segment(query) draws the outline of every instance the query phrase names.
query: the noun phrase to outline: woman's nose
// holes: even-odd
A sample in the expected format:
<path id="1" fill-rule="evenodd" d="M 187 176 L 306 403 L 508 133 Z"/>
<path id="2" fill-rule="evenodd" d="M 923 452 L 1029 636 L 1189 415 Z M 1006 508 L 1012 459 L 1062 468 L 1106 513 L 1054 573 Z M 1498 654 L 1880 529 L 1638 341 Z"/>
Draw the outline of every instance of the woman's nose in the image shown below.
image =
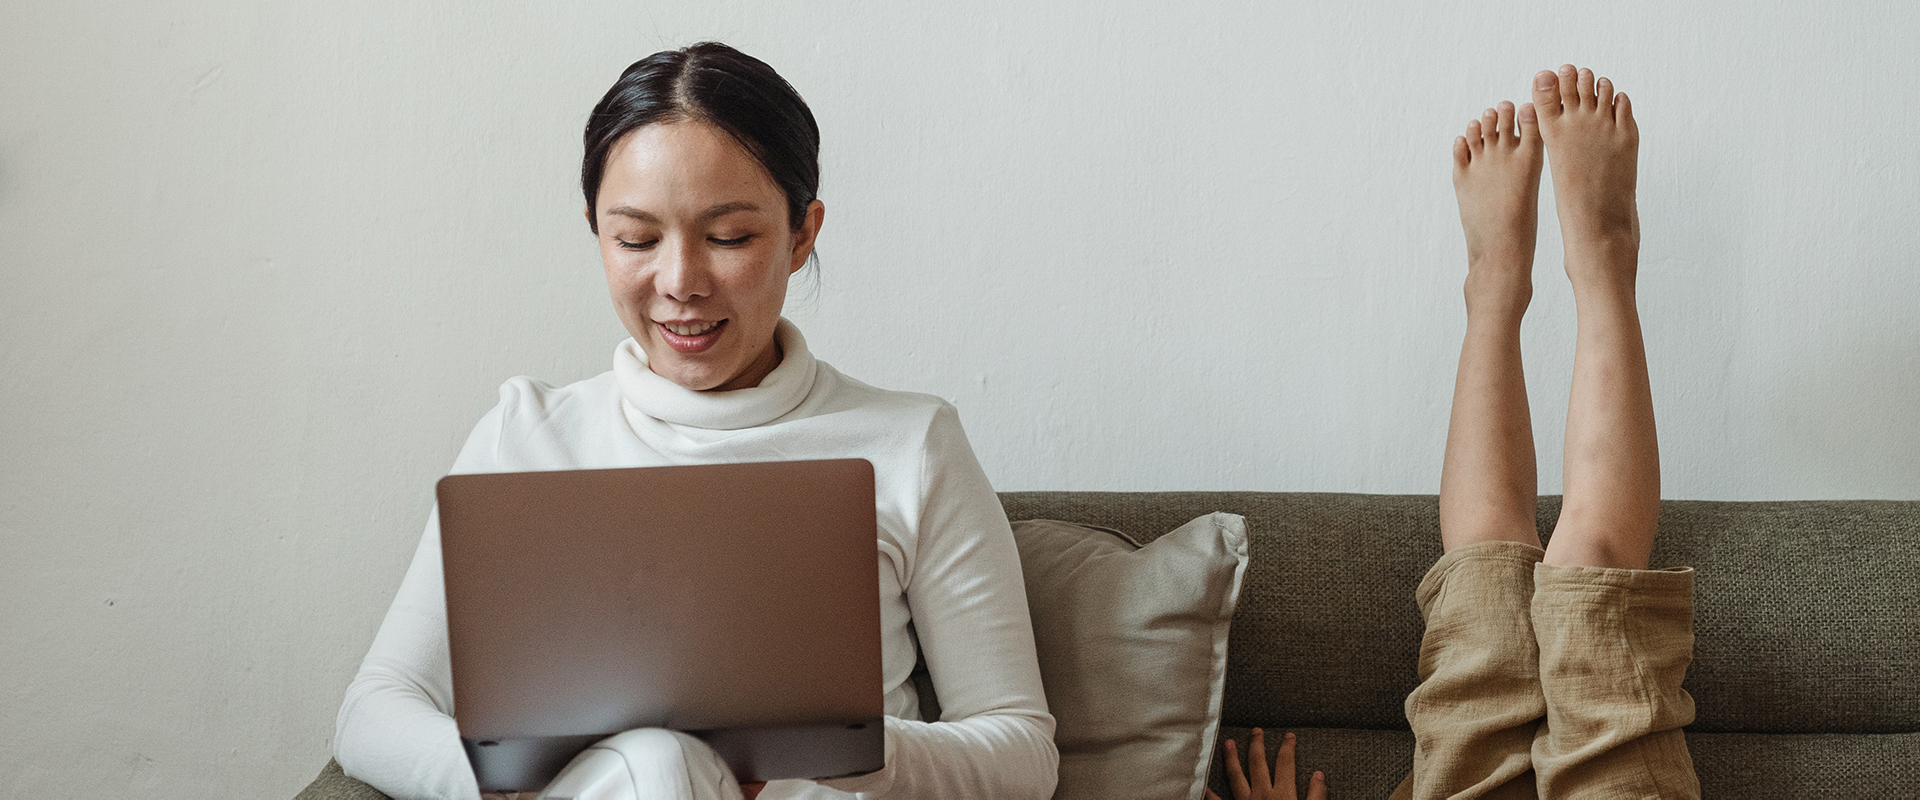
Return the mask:
<path id="1" fill-rule="evenodd" d="M 661 243 L 662 251 L 656 261 L 654 284 L 656 293 L 676 301 L 687 302 L 710 295 L 712 290 L 710 266 L 702 249 L 689 244 L 680 236 Z"/>

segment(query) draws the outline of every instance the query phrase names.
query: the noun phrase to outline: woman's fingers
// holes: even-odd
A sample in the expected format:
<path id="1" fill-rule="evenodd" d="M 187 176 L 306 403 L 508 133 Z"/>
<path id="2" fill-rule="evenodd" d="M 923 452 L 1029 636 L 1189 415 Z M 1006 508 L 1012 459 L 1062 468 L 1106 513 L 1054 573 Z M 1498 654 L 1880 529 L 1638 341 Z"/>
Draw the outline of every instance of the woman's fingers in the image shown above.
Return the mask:
<path id="1" fill-rule="evenodd" d="M 1248 782 L 1244 771 L 1241 766 L 1235 742 L 1230 739 L 1225 741 L 1225 754 L 1229 784 L 1234 796 L 1235 800 L 1254 800 L 1254 796 Z"/>
<path id="2" fill-rule="evenodd" d="M 1275 755 L 1273 786 L 1281 793 L 1277 795 L 1291 800 L 1296 797 L 1295 736 L 1291 733 L 1286 733 Z"/>
<path id="3" fill-rule="evenodd" d="M 1267 765 L 1266 749 L 1263 730 L 1255 727 L 1251 733 L 1248 756 L 1250 763 L 1250 781 L 1252 789 L 1263 797 L 1269 796 L 1275 786 L 1275 783 Z"/>
<path id="4" fill-rule="evenodd" d="M 1203 793 L 1204 800 L 1223 800 L 1210 789 L 1204 789 L 1204 795 Z"/>
<path id="5" fill-rule="evenodd" d="M 1306 800 L 1328 800 L 1328 791 L 1324 773 L 1316 770 L 1311 777 Z"/>

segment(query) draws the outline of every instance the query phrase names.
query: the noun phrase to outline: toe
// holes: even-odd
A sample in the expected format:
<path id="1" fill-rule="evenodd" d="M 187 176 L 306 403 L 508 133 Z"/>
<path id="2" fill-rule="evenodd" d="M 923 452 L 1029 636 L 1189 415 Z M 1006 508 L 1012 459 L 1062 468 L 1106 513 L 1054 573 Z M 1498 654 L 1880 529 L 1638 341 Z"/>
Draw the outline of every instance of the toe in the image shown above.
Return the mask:
<path id="1" fill-rule="evenodd" d="M 1605 110 L 1610 109 L 1613 101 L 1614 89 L 1609 78 L 1599 77 L 1595 82 L 1595 92 L 1598 108 Z"/>
<path id="2" fill-rule="evenodd" d="M 1571 64 L 1566 64 L 1561 66 L 1557 74 L 1558 87 L 1562 104 L 1570 109 L 1582 107 L 1577 85 L 1578 73 L 1577 69 Z"/>
<path id="3" fill-rule="evenodd" d="M 1501 141 L 1509 143 L 1517 137 L 1518 131 L 1515 124 L 1516 107 L 1509 101 L 1501 101 L 1497 107 L 1497 129 L 1501 135 Z"/>
<path id="4" fill-rule="evenodd" d="M 1489 145 L 1499 142 L 1499 116 L 1495 109 L 1489 108 L 1483 112 L 1480 122 L 1482 133 Z"/>
<path id="5" fill-rule="evenodd" d="M 1613 107 L 1613 118 L 1618 125 L 1637 135 L 1637 127 L 1632 112 L 1630 100 L 1624 92 L 1615 95 Z"/>
<path id="6" fill-rule="evenodd" d="M 1527 103 L 1519 107 L 1516 114 L 1516 120 L 1519 134 L 1522 144 L 1532 141 L 1537 141 L 1540 136 L 1538 124 L 1538 117 L 1535 104 Z"/>
<path id="7" fill-rule="evenodd" d="M 1466 137 L 1457 135 L 1453 145 L 1453 157 L 1456 168 L 1465 168 L 1470 162 L 1471 151 Z"/>
<path id="8" fill-rule="evenodd" d="M 1483 133 L 1481 121 L 1477 119 L 1468 122 L 1465 137 L 1472 151 L 1477 154 L 1484 147 L 1485 137 Z"/>
<path id="9" fill-rule="evenodd" d="M 1542 70 L 1534 76 L 1533 91 L 1533 104 L 1541 115 L 1548 119 L 1556 118 L 1563 110 L 1559 90 L 1559 79 L 1555 72 Z"/>
<path id="10" fill-rule="evenodd" d="M 1592 109 L 1596 104 L 1594 85 L 1594 74 L 1590 69 L 1580 68 L 1577 73 L 1576 86 L 1582 106 Z"/>

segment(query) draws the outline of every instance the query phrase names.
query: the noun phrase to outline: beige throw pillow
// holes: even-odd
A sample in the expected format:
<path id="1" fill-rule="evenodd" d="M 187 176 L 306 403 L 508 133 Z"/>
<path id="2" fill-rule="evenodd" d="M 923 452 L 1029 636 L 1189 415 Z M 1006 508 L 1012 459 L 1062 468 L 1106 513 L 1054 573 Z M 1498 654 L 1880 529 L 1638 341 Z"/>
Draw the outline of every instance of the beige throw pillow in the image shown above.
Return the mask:
<path id="1" fill-rule="evenodd" d="M 1184 798 L 1200 800 L 1220 719 L 1229 625 L 1240 591 L 1250 549 L 1243 517 L 1216 512 L 1196 519 L 1142 547 L 1118 532 L 1052 520 L 1014 522 L 1047 699 L 1057 723 L 1056 740 L 1062 756 L 1055 799 Z"/>

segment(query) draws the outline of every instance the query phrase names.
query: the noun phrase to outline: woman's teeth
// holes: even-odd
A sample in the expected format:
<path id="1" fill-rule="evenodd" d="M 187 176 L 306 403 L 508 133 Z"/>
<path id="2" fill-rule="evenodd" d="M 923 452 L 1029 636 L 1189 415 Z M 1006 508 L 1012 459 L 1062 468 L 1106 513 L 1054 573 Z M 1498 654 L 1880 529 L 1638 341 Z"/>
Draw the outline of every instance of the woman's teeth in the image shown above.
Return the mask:
<path id="1" fill-rule="evenodd" d="M 666 329 L 680 336 L 693 336 L 703 334 L 718 326 L 720 322 L 716 321 L 689 325 L 662 324 Z"/>

